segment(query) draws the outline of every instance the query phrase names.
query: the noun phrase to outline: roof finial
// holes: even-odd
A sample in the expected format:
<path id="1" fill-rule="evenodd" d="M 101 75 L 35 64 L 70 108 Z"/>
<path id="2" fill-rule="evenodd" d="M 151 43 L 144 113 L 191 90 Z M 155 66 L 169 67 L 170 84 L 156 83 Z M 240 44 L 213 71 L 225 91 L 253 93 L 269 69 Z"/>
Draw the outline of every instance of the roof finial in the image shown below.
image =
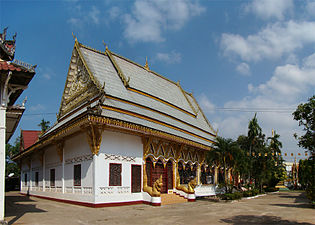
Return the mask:
<path id="1" fill-rule="evenodd" d="M 76 42 L 77 42 L 77 38 L 72 31 L 72 35 Z"/>
<path id="2" fill-rule="evenodd" d="M 104 41 L 103 39 L 103 44 L 105 47 L 106 52 L 108 50 L 108 46 L 107 45 Z"/>
<path id="3" fill-rule="evenodd" d="M 148 65 L 148 61 L 146 56 L 146 62 L 144 68 L 149 71 L 150 69 Z"/>
<path id="4" fill-rule="evenodd" d="M 274 137 L 274 129 L 272 129 L 272 137 Z"/>

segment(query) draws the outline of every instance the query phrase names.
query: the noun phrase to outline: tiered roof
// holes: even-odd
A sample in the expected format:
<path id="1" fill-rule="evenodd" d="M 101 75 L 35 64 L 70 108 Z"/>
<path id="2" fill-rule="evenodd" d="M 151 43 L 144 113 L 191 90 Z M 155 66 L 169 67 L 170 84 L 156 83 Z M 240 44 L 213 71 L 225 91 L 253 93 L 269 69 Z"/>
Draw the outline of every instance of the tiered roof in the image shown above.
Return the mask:
<path id="1" fill-rule="evenodd" d="M 102 102 L 102 116 L 128 122 L 150 128 L 202 144 L 210 147 L 215 140 L 216 132 L 207 120 L 193 95 L 183 90 L 180 84 L 172 81 L 152 71 L 146 66 L 142 66 L 112 52 L 107 49 L 103 52 L 92 49 L 76 42 L 71 61 L 68 76 L 59 114 L 59 123 L 54 127 L 56 128 L 64 123 L 75 115 L 77 115 L 80 104 L 75 107 L 69 108 L 68 105 L 73 103 L 71 95 L 79 96 L 71 92 L 73 85 L 73 81 L 82 78 L 85 72 L 87 81 L 85 82 L 91 91 L 93 86 L 95 88 L 94 95 L 81 103 L 93 100 L 97 93 L 103 93 L 105 96 Z"/>

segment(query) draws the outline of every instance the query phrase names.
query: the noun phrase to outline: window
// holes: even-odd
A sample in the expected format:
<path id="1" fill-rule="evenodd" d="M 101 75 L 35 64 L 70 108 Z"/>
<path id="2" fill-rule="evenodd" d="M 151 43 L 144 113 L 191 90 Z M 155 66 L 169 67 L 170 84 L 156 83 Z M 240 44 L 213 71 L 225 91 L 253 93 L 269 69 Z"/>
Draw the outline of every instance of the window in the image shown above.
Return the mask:
<path id="1" fill-rule="evenodd" d="M 120 164 L 110 163 L 110 175 L 109 186 L 121 186 L 121 179 L 122 165 Z"/>
<path id="2" fill-rule="evenodd" d="M 24 176 L 24 186 L 27 186 L 27 173 L 25 173 Z"/>
<path id="3" fill-rule="evenodd" d="M 132 193 L 141 192 L 141 166 L 139 165 L 132 165 L 132 180 L 131 191 Z"/>
<path id="4" fill-rule="evenodd" d="M 81 164 L 77 164 L 79 165 L 74 165 L 74 186 L 81 186 Z"/>
<path id="5" fill-rule="evenodd" d="M 35 172 L 35 186 L 38 187 L 39 177 L 39 172 Z"/>
<path id="6" fill-rule="evenodd" d="M 55 187 L 55 169 L 50 169 L 50 185 L 51 187 Z"/>

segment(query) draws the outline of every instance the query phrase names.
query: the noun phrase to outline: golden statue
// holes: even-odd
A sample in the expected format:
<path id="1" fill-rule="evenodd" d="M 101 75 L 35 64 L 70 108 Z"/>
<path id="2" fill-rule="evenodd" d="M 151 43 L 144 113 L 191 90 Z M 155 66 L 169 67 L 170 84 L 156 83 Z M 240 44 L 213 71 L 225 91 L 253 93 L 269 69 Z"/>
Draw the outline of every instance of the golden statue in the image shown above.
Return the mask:
<path id="1" fill-rule="evenodd" d="M 160 197 L 161 188 L 163 184 L 162 179 L 162 175 L 160 175 L 159 179 L 158 179 L 154 182 L 153 187 L 148 186 L 147 183 L 147 177 L 145 169 L 144 170 L 144 180 L 143 180 L 144 182 L 143 191 L 147 192 L 150 196 L 155 197 Z"/>

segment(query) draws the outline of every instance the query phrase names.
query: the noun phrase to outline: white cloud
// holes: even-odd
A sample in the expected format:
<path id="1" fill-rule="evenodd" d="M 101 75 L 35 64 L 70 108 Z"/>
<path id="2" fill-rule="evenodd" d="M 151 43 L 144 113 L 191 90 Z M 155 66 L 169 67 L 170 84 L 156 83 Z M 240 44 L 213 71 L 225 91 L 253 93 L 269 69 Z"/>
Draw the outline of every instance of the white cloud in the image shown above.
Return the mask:
<path id="1" fill-rule="evenodd" d="M 47 108 L 41 104 L 38 104 L 30 107 L 30 111 L 35 112 L 36 111 L 37 112 L 41 112 Z"/>
<path id="2" fill-rule="evenodd" d="M 215 107 L 215 106 L 208 98 L 205 94 L 201 94 L 198 98 L 198 102 L 199 102 L 201 107 L 205 113 L 209 114 L 214 113 Z"/>
<path id="3" fill-rule="evenodd" d="M 78 28 L 82 28 L 84 24 L 99 24 L 100 22 L 101 14 L 100 10 L 96 7 L 94 5 L 89 8 L 84 7 L 83 9 L 81 6 L 81 5 L 76 3 L 76 4 L 74 7 L 70 8 L 72 17 L 70 17 L 67 21 L 69 24 L 73 26 Z"/>
<path id="4" fill-rule="evenodd" d="M 125 27 L 124 34 L 127 39 L 132 42 L 142 41 L 147 42 L 161 42 L 165 40 L 162 34 L 164 30 L 178 30 L 182 28 L 186 22 L 194 16 L 199 15 L 206 10 L 195 1 L 193 2 L 186 0 L 173 0 L 175 1 L 161 0 L 157 1 L 151 0 L 137 0 L 134 4 L 132 8 L 131 13 L 124 16 L 124 21 Z"/>
<path id="5" fill-rule="evenodd" d="M 94 24 L 98 24 L 99 23 L 100 11 L 94 6 L 93 5 L 90 11 L 89 11 L 87 15 L 88 15 L 88 17 Z"/>
<path id="6" fill-rule="evenodd" d="M 178 63 L 181 62 L 181 54 L 175 51 L 171 51 L 170 53 L 157 53 L 155 59 L 156 57 L 156 60 L 164 62 L 170 64 Z"/>
<path id="7" fill-rule="evenodd" d="M 308 13 L 310 15 L 314 17 L 315 15 L 315 1 L 313 0 L 308 0 L 306 3 L 306 10 Z"/>
<path id="8" fill-rule="evenodd" d="M 248 62 L 253 61 L 259 61 L 263 59 L 276 59 L 282 57 L 283 55 L 290 54 L 308 44 L 315 44 L 315 22 L 302 22 L 288 21 L 286 22 L 277 22 L 266 27 L 256 34 L 245 37 L 235 34 L 223 33 L 221 39 L 221 48 L 223 51 L 224 55 L 229 57 L 233 55 L 239 56 L 243 60 Z"/>
<path id="9" fill-rule="evenodd" d="M 301 100 L 305 100 L 308 96 L 304 95 L 315 90 L 315 53 L 303 59 L 301 65 L 296 65 L 288 64 L 276 67 L 272 76 L 269 80 L 257 86 L 249 84 L 248 89 L 251 94 L 240 100 L 226 102 L 223 107 L 228 108 L 247 109 L 242 112 L 215 112 L 220 115 L 215 121 L 219 126 L 219 135 L 226 137 L 237 138 L 238 135 L 247 133 L 247 128 L 249 120 L 253 117 L 256 111 L 258 115 L 258 121 L 264 132 L 267 136 L 271 136 L 271 130 L 274 129 L 281 135 L 280 139 L 283 143 L 283 152 L 295 152 L 299 149 L 297 145 L 297 141 L 293 138 L 293 133 L 300 132 L 297 121 L 293 120 L 292 112 L 294 111 Z"/>
<path id="10" fill-rule="evenodd" d="M 121 13 L 121 11 L 119 7 L 113 6 L 115 7 L 110 8 L 109 13 L 109 15 L 110 19 L 115 20 Z"/>
<path id="11" fill-rule="evenodd" d="M 236 68 L 236 72 L 237 71 L 241 74 L 247 76 L 251 75 L 250 74 L 250 66 L 246 63 L 242 62 L 244 63 L 240 63 Z"/>
<path id="12" fill-rule="evenodd" d="M 293 1 L 294 0 L 254 0 L 244 7 L 246 12 L 251 12 L 256 15 L 256 16 L 266 20 L 269 19 L 273 18 L 280 19 L 278 20 L 284 19 L 285 15 L 288 11 L 292 10 L 294 6 Z"/>

